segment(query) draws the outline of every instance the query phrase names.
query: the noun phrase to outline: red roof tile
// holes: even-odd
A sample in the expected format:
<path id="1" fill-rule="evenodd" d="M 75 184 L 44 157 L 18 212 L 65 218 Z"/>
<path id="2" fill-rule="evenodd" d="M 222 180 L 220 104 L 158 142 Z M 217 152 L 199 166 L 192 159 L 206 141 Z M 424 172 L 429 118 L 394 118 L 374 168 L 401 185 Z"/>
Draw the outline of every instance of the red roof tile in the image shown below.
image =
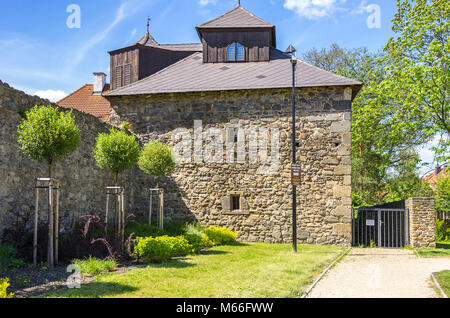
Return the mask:
<path id="1" fill-rule="evenodd" d="M 92 115 L 104 121 L 108 121 L 110 114 L 110 103 L 107 99 L 100 95 L 93 95 L 93 84 L 87 84 L 67 96 L 61 100 L 57 102 L 57 105 L 67 108 L 72 108 Z M 110 89 L 110 85 L 106 84 L 104 89 L 103 94 L 108 93 Z"/>

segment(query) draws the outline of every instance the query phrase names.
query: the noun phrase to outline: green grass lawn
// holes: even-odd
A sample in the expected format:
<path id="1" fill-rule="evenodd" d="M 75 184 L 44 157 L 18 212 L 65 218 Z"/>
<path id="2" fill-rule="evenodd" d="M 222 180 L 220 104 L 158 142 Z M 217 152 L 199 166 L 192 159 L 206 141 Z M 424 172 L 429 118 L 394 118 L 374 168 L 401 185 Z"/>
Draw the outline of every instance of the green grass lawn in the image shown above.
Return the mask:
<path id="1" fill-rule="evenodd" d="M 109 274 L 98 277 L 91 283 L 76 290 L 64 290 L 46 295 L 46 297 L 104 297 L 127 298 L 230 298 L 238 297 L 247 298 L 276 298 L 299 297 L 307 287 L 321 272 L 328 265 L 344 251 L 345 247 L 301 245 L 297 254 L 292 253 L 290 245 L 257 243 L 231 246 L 219 246 L 195 256 L 174 260 L 164 264 L 153 264 L 141 269 L 136 269 L 124 274 L 118 275 Z"/>
<path id="2" fill-rule="evenodd" d="M 449 270 L 438 273 L 436 273 L 435 276 L 439 283 L 441 287 L 449 298 L 450 296 L 450 270 Z"/>
<path id="3" fill-rule="evenodd" d="M 425 248 L 421 249 L 417 249 L 418 253 L 423 257 L 442 257 L 442 256 L 446 257 L 450 257 L 450 242 L 438 242 L 435 249 L 429 249 Z"/>

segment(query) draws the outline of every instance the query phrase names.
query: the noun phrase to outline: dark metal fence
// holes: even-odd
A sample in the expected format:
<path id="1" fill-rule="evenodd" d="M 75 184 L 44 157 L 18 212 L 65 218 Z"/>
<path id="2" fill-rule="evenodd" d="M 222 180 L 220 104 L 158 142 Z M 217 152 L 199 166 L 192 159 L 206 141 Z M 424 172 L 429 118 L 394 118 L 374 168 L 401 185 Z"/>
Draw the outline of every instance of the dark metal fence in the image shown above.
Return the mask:
<path id="1" fill-rule="evenodd" d="M 436 214 L 437 219 L 442 220 L 450 220 L 450 213 L 439 211 L 437 211 Z"/>
<path id="2" fill-rule="evenodd" d="M 399 248 L 409 246 L 409 211 L 406 209 L 396 209 L 390 208 L 386 209 L 380 208 L 361 208 L 354 211 L 352 233 L 353 231 L 353 246 Z"/>

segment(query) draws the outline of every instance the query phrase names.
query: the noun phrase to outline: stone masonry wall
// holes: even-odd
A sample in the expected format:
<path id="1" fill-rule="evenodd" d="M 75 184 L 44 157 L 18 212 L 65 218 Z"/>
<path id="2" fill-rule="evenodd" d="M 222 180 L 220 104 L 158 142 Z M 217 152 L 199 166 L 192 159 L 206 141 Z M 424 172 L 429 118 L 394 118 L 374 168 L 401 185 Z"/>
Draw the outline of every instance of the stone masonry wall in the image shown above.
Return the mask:
<path id="1" fill-rule="evenodd" d="M 434 248 L 436 247 L 435 238 L 435 219 L 434 198 L 416 197 L 406 200 L 405 207 L 409 210 L 410 232 L 410 244 L 416 248 L 421 248 L 425 247 Z"/>
<path id="2" fill-rule="evenodd" d="M 39 177 L 47 177 L 48 171 L 46 164 L 39 164 L 18 151 L 19 147 L 17 140 L 17 126 L 21 119 L 22 112 L 36 105 L 49 105 L 50 101 L 27 95 L 10 87 L 0 81 L 0 239 L 4 229 L 10 226 L 18 217 L 33 214 L 35 206 L 35 179 Z M 61 181 L 60 210 L 63 222 L 63 230 L 71 226 L 74 220 L 79 220 L 79 216 L 95 213 L 104 214 L 105 204 L 105 187 L 113 184 L 111 176 L 108 172 L 100 170 L 96 165 L 92 152 L 95 144 L 95 138 L 99 132 L 107 132 L 111 126 L 90 115 L 74 110 L 76 121 L 81 131 L 82 141 L 80 148 L 66 160 L 57 164 L 55 168 L 55 177 Z M 120 183 L 126 187 L 126 196 L 128 209 L 137 209 L 147 202 L 147 195 L 146 184 L 149 180 L 136 169 L 124 175 Z M 46 202 L 46 195 L 42 195 L 41 222 L 45 222 L 47 217 Z"/>
<path id="3" fill-rule="evenodd" d="M 215 128 L 225 131 L 228 124 L 239 125 L 244 128 L 279 128 L 280 168 L 275 175 L 258 174 L 261 163 L 250 163 L 248 155 L 244 163 L 181 163 L 172 178 L 165 178 L 161 184 L 165 189 L 165 214 L 170 219 L 195 219 L 206 225 L 225 226 L 239 232 L 238 238 L 244 241 L 291 242 L 292 188 L 290 182 L 292 121 L 291 116 L 291 91 L 286 88 L 265 90 L 209 92 L 177 94 L 161 94 L 145 96 L 126 96 L 109 98 L 113 107 L 113 119 L 130 122 L 133 132 L 146 142 L 155 138 L 173 145 L 172 136 L 177 128 L 186 128 L 193 136 L 195 120 L 202 120 L 204 130 Z M 297 155 L 298 161 L 302 166 L 302 186 L 298 187 L 298 239 L 305 243 L 351 245 L 351 89 L 343 87 L 300 88 L 297 93 L 297 139 L 300 143 Z M 233 195 L 241 195 L 239 211 L 231 211 L 229 198 Z M 196 156 L 201 155 L 201 151 L 197 151 Z M 247 136 L 247 151 L 249 141 Z"/>

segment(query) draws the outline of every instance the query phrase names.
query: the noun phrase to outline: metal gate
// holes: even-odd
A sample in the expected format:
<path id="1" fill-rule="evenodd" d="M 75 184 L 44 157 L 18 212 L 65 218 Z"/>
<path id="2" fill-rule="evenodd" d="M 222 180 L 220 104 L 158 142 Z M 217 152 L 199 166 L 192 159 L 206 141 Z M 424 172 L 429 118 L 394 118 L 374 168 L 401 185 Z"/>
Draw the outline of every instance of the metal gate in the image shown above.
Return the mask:
<path id="1" fill-rule="evenodd" d="M 401 209 L 362 208 L 354 210 L 353 221 L 353 246 L 361 246 L 368 247 L 370 246 L 392 248 L 401 248 L 409 245 L 409 213 L 408 209 Z"/>

